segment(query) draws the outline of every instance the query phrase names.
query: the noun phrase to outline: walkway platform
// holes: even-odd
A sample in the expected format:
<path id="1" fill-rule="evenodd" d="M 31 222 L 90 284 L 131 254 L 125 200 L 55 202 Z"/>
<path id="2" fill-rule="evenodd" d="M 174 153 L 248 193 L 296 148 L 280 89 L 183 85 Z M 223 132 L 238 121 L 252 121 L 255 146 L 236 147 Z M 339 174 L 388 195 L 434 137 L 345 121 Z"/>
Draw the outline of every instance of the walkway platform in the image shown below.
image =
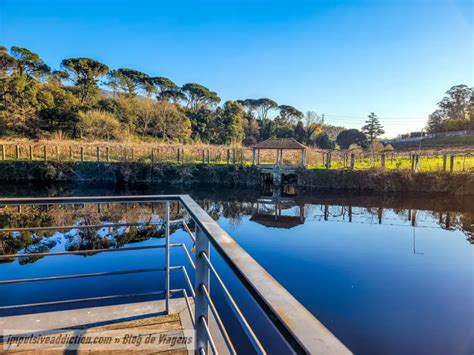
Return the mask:
<path id="1" fill-rule="evenodd" d="M 184 298 L 170 299 L 170 315 L 164 315 L 165 301 L 140 302 L 125 304 L 40 313 L 6 317 L 0 318 L 0 329 L 4 330 L 3 338 L 0 338 L 0 353 L 23 354 L 62 354 L 66 352 L 73 352 L 77 354 L 84 354 L 133 353 L 137 352 L 149 354 L 194 354 L 194 330 Z M 216 338 L 216 344 L 222 353 L 228 353 L 222 338 Z M 35 344 L 30 344 L 23 343 L 33 336 L 37 339 Z M 211 316 L 210 327 L 217 331 L 217 325 Z M 19 339 L 23 339 L 21 346 L 17 345 Z"/>

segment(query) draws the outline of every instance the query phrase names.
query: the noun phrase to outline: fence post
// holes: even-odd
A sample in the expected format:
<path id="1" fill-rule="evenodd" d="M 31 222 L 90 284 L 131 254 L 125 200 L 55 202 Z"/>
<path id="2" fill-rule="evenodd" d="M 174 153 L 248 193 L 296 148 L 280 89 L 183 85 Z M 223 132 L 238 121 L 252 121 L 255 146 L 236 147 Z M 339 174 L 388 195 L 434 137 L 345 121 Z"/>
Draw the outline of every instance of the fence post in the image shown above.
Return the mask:
<path id="1" fill-rule="evenodd" d="M 69 146 L 69 161 L 73 161 L 73 153 L 72 146 Z"/>
<path id="2" fill-rule="evenodd" d="M 331 155 L 328 151 L 328 153 L 326 153 L 326 169 L 330 169 L 331 165 Z"/>
<path id="3" fill-rule="evenodd" d="M 33 159 L 33 149 L 31 145 L 29 147 L 29 158 L 31 162 Z"/>
<path id="4" fill-rule="evenodd" d="M 56 146 L 55 149 L 56 156 L 56 160 L 59 161 L 60 159 L 59 146 Z"/>
<path id="5" fill-rule="evenodd" d="M 180 161 L 180 148 L 177 148 L 177 162 L 179 165 Z"/>
<path id="6" fill-rule="evenodd" d="M 109 147 L 106 147 L 106 161 L 109 162 Z"/>
<path id="7" fill-rule="evenodd" d="M 100 147 L 97 146 L 96 149 L 96 161 L 99 162 L 100 160 Z"/>
<path id="8" fill-rule="evenodd" d="M 185 161 L 185 153 L 184 148 L 185 147 L 181 148 L 181 161 L 184 165 Z"/>
<path id="9" fill-rule="evenodd" d="M 84 160 L 84 147 L 81 146 L 80 149 L 80 159 L 82 163 Z"/>
<path id="10" fill-rule="evenodd" d="M 353 153 L 351 153 L 350 158 L 350 167 L 353 171 L 355 167 L 355 154 Z"/>
<path id="11" fill-rule="evenodd" d="M 2 161 L 5 161 L 5 147 L 2 143 L 1 148 L 1 157 Z"/>
<path id="12" fill-rule="evenodd" d="M 20 150 L 18 145 L 15 145 L 15 160 L 19 160 L 20 158 Z"/>
<path id="13" fill-rule="evenodd" d="M 230 150 L 228 147 L 227 152 L 227 164 L 230 164 Z"/>
<path id="14" fill-rule="evenodd" d="M 133 163 L 135 155 L 134 153 L 134 149 L 132 146 L 131 151 L 131 160 Z"/>
<path id="15" fill-rule="evenodd" d="M 417 154 L 415 157 L 415 171 L 418 172 L 420 167 L 420 156 Z"/>
<path id="16" fill-rule="evenodd" d="M 47 159 L 47 147 L 45 144 L 43 147 L 43 158 L 45 162 Z"/>
<path id="17" fill-rule="evenodd" d="M 442 171 L 446 171 L 447 165 L 447 155 L 445 154 L 444 153 L 442 158 L 443 160 L 442 167 Z"/>
<path id="18" fill-rule="evenodd" d="M 209 166 L 210 162 L 210 149 L 207 149 L 207 163 Z"/>
<path id="19" fill-rule="evenodd" d="M 456 156 L 452 155 L 450 157 L 450 173 L 453 173 L 454 171 L 454 165 L 455 157 Z"/>
<path id="20" fill-rule="evenodd" d="M 410 153 L 410 159 L 411 167 L 411 171 L 414 171 L 415 169 L 415 157 L 414 155 Z"/>
<path id="21" fill-rule="evenodd" d="M 382 169 L 385 169 L 385 154 L 381 154 L 381 165 Z"/>
<path id="22" fill-rule="evenodd" d="M 195 314 L 196 340 L 196 350 L 198 354 L 201 348 L 207 353 L 207 344 L 208 344 L 206 332 L 201 318 L 204 318 L 207 322 L 209 314 L 208 303 L 202 288 L 201 285 L 204 285 L 210 291 L 209 283 L 210 281 L 210 271 L 206 261 L 203 255 L 204 252 L 210 260 L 210 255 L 209 251 L 210 247 L 210 243 L 203 231 L 199 228 L 196 234 L 196 240 L 195 247 L 196 251 L 195 270 Z"/>

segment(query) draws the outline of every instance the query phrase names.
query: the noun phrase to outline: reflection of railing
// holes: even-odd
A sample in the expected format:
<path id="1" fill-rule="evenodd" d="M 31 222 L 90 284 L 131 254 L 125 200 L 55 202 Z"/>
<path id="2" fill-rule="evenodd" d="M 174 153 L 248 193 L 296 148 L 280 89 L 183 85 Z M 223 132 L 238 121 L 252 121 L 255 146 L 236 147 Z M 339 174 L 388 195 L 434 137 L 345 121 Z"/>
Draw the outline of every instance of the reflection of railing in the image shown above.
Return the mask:
<path id="1" fill-rule="evenodd" d="M 230 268 L 234 271 L 250 294 L 254 298 L 290 345 L 297 352 L 324 353 L 348 353 L 349 351 L 290 294 L 275 280 L 229 236 L 196 202 L 186 195 L 162 195 L 158 196 L 134 196 L 55 198 L 0 199 L 0 205 L 10 206 L 33 205 L 62 205 L 100 203 L 161 203 L 165 205 L 164 220 L 165 244 L 114 249 L 66 251 L 59 252 L 4 255 L 0 258 L 46 257 L 74 254 L 91 254 L 115 252 L 123 252 L 147 249 L 165 249 L 165 264 L 163 268 L 154 268 L 34 278 L 1 281 L 0 285 L 16 283 L 33 282 L 149 272 L 165 272 L 165 290 L 148 293 L 117 295 L 0 307 L 0 309 L 52 305 L 140 296 L 164 295 L 166 312 L 170 311 L 169 302 L 171 295 L 179 293 L 184 296 L 196 334 L 196 348 L 199 353 L 207 353 L 210 346 L 213 353 L 217 353 L 216 344 L 208 320 L 211 311 L 230 354 L 236 352 L 225 324 L 218 312 L 210 295 L 210 283 L 211 273 L 216 280 L 238 321 L 257 353 L 265 353 L 263 346 L 235 300 L 222 280 L 211 261 L 210 254 L 211 243 Z M 180 224 L 194 242 L 195 254 L 194 261 L 184 243 L 170 243 L 170 228 L 171 224 Z M 170 266 L 170 248 L 182 248 L 194 273 L 194 286 L 184 266 Z M 170 202 L 179 203 L 185 210 L 194 224 L 194 233 L 184 219 L 170 220 Z M 170 274 L 171 270 L 182 270 L 187 287 L 183 289 L 170 289 Z M 54 227 L 8 228 L 1 231 L 31 231 L 37 229 L 50 230 L 44 228 L 68 229 L 77 228 L 77 226 L 58 226 Z M 191 299 L 194 299 L 194 311 L 191 305 Z M 106 227 L 110 225 L 98 225 L 95 227 Z M 83 228 L 92 228 L 91 224 Z"/>

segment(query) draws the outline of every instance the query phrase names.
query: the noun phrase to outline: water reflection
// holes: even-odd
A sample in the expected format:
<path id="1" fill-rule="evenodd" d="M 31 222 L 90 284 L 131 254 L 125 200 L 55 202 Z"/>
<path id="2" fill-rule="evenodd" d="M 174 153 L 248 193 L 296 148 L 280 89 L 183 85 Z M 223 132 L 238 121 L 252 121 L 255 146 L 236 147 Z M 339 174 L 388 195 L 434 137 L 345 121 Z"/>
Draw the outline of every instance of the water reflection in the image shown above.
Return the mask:
<path id="1" fill-rule="evenodd" d="M 158 203 L 126 204 L 104 204 L 33 206 L 3 206 L 0 210 L 0 255 L 42 253 L 50 251 L 92 250 L 108 248 L 116 248 L 154 238 L 164 237 L 162 218 L 164 212 L 163 205 Z M 372 196 L 359 196 L 351 198 L 352 204 L 341 196 L 332 200 L 323 196 L 295 196 L 291 198 L 273 193 L 272 197 L 261 196 L 245 201 L 231 200 L 220 200 L 198 197 L 198 201 L 215 221 L 224 216 L 235 229 L 240 225 L 244 217 L 248 216 L 250 221 L 268 228 L 291 229 L 309 222 L 318 221 L 335 223 L 380 224 L 395 226 L 413 227 L 413 237 L 415 245 L 416 228 L 436 228 L 462 231 L 470 244 L 474 243 L 474 211 L 441 211 L 421 210 L 414 208 L 398 208 L 399 200 L 383 199 L 384 204 L 397 208 L 370 206 L 375 202 Z M 176 203 L 172 209 L 172 219 L 182 218 L 186 216 Z M 19 258 L 21 264 L 31 263 L 39 259 L 32 257 Z M 51 226 L 73 226 L 74 228 L 57 228 L 52 231 Z M 14 228 L 36 227 L 35 229 L 18 231 Z M 0 262 L 12 262 L 14 259 L 0 259 Z M 138 224 L 124 226 L 119 224 Z"/>
<path id="2" fill-rule="evenodd" d="M 29 194 L 58 196 L 163 194 L 188 193 L 254 258 L 315 315 L 353 351 L 362 354 L 425 354 L 472 354 L 472 334 L 465 329 L 472 329 L 473 259 L 474 199 L 445 195 L 338 193 L 296 191 L 289 187 L 277 193 L 264 194 L 260 191 L 230 188 L 150 186 L 138 186 L 125 190 L 114 187 L 73 185 L 52 187 L 2 185 L 4 197 L 23 196 Z M 69 206 L 0 207 L 1 254 L 83 249 L 120 248 L 129 244 L 144 246 L 161 243 L 163 207 L 158 204 L 93 204 Z M 86 258 L 71 255 L 51 258 L 25 258 L 0 265 L 0 278 L 24 278 L 123 269 L 124 265 L 135 269 L 155 267 L 163 255 L 157 250 L 145 250 L 140 252 L 120 253 L 92 253 Z M 5 305 L 37 302 L 36 298 L 41 294 L 41 301 L 108 295 L 112 292 L 134 293 L 156 291 L 165 282 L 158 273 L 154 275 L 115 276 L 102 280 L 67 280 L 51 282 L 48 287 L 38 284 L 3 285 L 1 301 Z M 71 225 L 72 229 L 41 230 L 13 232 L 4 229 L 31 226 L 44 227 Z M 172 236 L 173 242 L 191 243 L 185 232 L 176 229 Z M 176 265 L 186 264 L 185 256 L 176 251 L 171 258 Z M 121 222 L 144 224 L 124 229 L 110 226 Z M 183 217 L 177 206 L 172 206 L 172 219 Z M 224 278 L 231 288 L 236 287 L 230 272 Z M 184 280 L 172 278 L 176 288 L 184 287 Z"/>

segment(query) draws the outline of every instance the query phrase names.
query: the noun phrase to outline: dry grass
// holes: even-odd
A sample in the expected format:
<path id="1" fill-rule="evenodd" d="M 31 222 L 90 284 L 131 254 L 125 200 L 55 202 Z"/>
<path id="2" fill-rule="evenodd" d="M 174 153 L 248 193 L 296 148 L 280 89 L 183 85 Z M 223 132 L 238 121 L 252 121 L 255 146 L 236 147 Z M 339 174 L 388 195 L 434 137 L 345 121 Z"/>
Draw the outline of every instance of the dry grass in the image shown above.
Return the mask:
<path id="1" fill-rule="evenodd" d="M 142 142 L 138 141 L 111 142 L 97 141 L 93 142 L 72 140 L 43 140 L 33 141 L 25 139 L 16 140 L 0 140 L 0 144 L 3 150 L 5 160 L 45 160 L 68 161 L 101 161 L 118 162 L 129 161 L 147 163 L 174 163 L 178 162 L 183 163 L 206 163 L 219 164 L 236 163 L 250 165 L 252 161 L 252 149 L 247 147 L 236 147 L 198 144 L 190 145 L 184 145 Z M 460 150 L 454 149 L 413 151 L 420 156 L 419 165 L 419 171 L 439 171 L 443 169 L 443 155 L 447 155 L 447 171 L 450 167 L 450 156 L 455 155 L 453 171 L 474 171 L 474 150 Z M 385 168 L 389 170 L 410 170 L 412 165 L 410 152 L 385 152 Z M 362 170 L 381 167 L 381 153 L 372 154 L 368 152 L 355 152 L 355 170 Z M 327 151 L 313 148 L 308 148 L 307 153 L 307 166 L 313 169 L 322 169 L 326 167 Z M 350 152 L 342 151 L 331 151 L 331 169 L 343 169 L 350 167 Z M 257 159 L 260 164 L 274 164 L 276 160 L 276 150 L 261 150 Z M 283 151 L 283 164 L 301 164 L 301 153 L 298 151 Z"/>

